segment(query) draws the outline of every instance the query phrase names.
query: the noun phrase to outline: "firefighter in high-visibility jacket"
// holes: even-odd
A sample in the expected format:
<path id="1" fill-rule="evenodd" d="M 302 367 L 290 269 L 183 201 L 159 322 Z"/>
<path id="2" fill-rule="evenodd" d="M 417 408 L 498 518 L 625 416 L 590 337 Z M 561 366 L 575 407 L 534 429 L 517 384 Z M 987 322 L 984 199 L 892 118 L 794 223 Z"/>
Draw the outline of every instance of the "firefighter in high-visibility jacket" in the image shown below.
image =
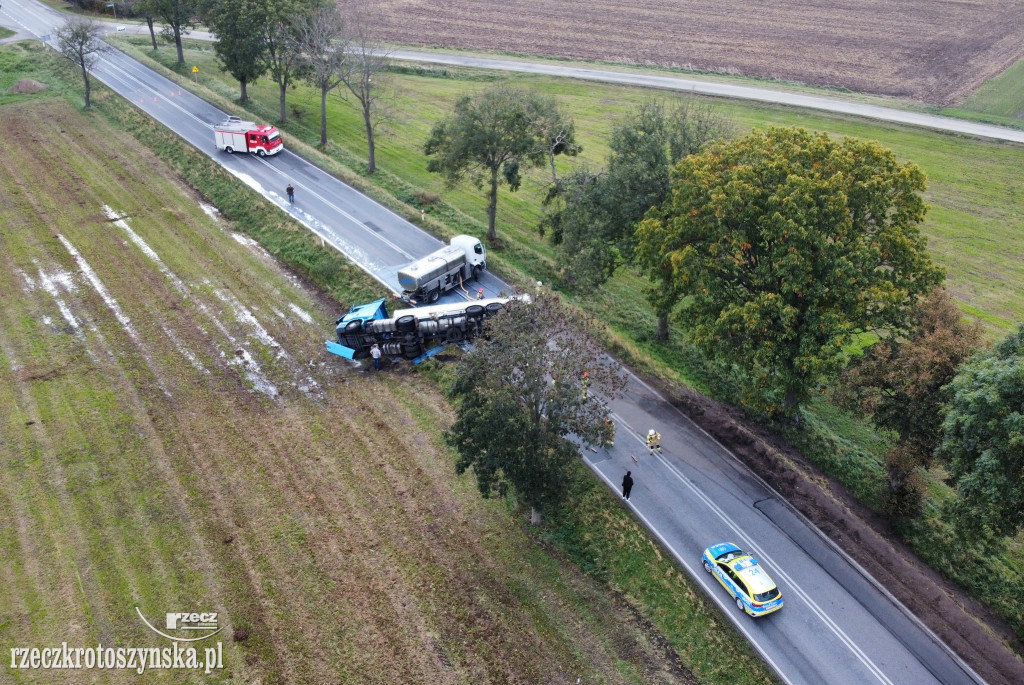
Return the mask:
<path id="1" fill-rule="evenodd" d="M 614 446 L 615 427 L 611 418 L 606 418 L 604 424 L 602 435 L 602 445 L 606 448 L 610 448 Z"/>
<path id="2" fill-rule="evenodd" d="M 654 450 L 657 449 L 659 453 L 662 453 L 662 449 L 660 443 L 661 438 L 660 433 L 656 432 L 653 428 L 649 430 L 647 438 L 647 444 L 651 455 L 653 456 Z"/>

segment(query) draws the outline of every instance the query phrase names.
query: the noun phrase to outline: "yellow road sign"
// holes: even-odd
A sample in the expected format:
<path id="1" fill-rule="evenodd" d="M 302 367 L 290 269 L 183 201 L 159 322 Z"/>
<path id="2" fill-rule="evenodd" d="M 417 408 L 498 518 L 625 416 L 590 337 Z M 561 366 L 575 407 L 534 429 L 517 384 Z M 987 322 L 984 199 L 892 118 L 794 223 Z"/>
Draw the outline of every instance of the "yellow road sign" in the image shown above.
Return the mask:
<path id="1" fill-rule="evenodd" d="M 192 73 L 198 73 L 199 71 L 198 66 L 193 66 Z"/>

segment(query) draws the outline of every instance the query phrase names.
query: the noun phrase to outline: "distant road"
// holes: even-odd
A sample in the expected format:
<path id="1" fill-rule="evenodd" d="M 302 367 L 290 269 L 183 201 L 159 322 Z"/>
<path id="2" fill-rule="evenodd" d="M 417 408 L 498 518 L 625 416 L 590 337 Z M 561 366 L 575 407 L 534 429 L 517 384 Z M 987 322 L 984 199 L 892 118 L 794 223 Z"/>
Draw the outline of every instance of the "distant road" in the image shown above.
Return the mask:
<path id="1" fill-rule="evenodd" d="M 563 77 L 700 94 L 728 98 L 779 104 L 867 118 L 887 122 L 911 125 L 945 132 L 963 134 L 1009 142 L 1024 143 L 1024 131 L 998 126 L 971 122 L 949 117 L 918 113 L 830 98 L 760 88 L 684 78 L 535 62 L 486 58 L 418 51 L 397 50 L 392 53 L 394 59 Z"/>

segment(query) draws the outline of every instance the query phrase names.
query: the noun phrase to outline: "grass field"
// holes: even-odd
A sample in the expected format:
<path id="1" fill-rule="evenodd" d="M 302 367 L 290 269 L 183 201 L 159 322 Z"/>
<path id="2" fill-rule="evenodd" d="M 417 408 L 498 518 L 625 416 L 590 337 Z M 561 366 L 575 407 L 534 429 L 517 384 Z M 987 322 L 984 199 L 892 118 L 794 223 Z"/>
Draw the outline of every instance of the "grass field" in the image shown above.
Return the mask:
<path id="1" fill-rule="evenodd" d="M 716 104 L 736 121 L 740 130 L 768 124 L 799 125 L 833 134 L 872 138 L 895 150 L 901 159 L 917 162 L 929 176 L 927 199 L 932 208 L 923 227 L 936 260 L 948 270 L 948 284 L 965 311 L 983 322 L 988 340 L 998 339 L 1024 318 L 1024 300 L 1019 295 L 1024 278 L 1024 265 L 1018 257 L 1024 229 L 1024 214 L 1017 176 L 1024 154 L 1021 147 L 784 108 L 721 101 Z M 391 134 L 379 140 L 378 157 L 381 174 L 351 180 L 402 209 L 401 201 L 426 210 L 427 226 L 443 235 L 458 232 L 482 234 L 485 217 L 484 195 L 469 185 L 446 189 L 439 178 L 426 173 L 421 147 L 434 121 L 448 112 L 458 96 L 484 88 L 498 80 L 553 93 L 573 117 L 585 151 L 579 159 L 559 161 L 562 174 L 575 164 L 601 165 L 607 154 L 607 132 L 636 104 L 653 95 L 650 91 L 513 74 L 412 66 L 392 75 Z M 573 294 L 575 301 L 599 314 L 609 325 L 609 343 L 635 366 L 688 384 L 720 398 L 734 397 L 724 381 L 685 345 L 653 343 L 654 320 L 642 296 L 643 280 L 626 270 L 593 295 Z M 819 401 L 806 408 L 808 430 L 786 435 L 810 460 L 841 482 L 869 506 L 877 506 L 878 488 L 883 484 L 882 454 L 887 443 L 858 419 Z M 1018 589 L 1024 586 L 1024 567 L 1018 539 L 999 557 L 982 557 L 968 550 L 955 551 L 949 544 L 949 531 L 936 520 L 934 502 L 924 523 L 905 532 L 920 556 L 994 608 L 1024 636 L 1024 623 Z M 496 269 L 520 283 L 552 279 L 551 249 L 532 229 L 539 217 L 539 201 L 548 181 L 543 169 L 528 178 L 519 193 L 500 192 L 497 226 L 506 248 L 491 254 Z M 363 132 L 354 109 L 332 96 L 329 124 L 331 158 L 358 172 L 365 172 Z M 230 111 L 237 87 L 218 73 L 208 45 L 196 44 L 187 59 L 199 65 L 209 87 Z M 263 120 L 277 120 L 276 88 L 265 82 L 250 87 L 250 111 Z M 289 139 L 315 143 L 319 129 L 315 115 L 305 114 L 285 125 Z M 315 97 L 301 86 L 289 93 L 289 106 L 308 113 L 317 112 Z M 421 189 L 441 195 L 441 202 L 423 206 L 417 198 Z M 985 582 L 993 573 L 1005 579 L 1000 585 Z M 940 478 L 931 478 L 936 493 L 943 488 Z M 670 102 L 675 96 L 655 92 L 655 96 Z M 157 57 L 165 63 L 172 57 L 163 50 Z"/>
<path id="2" fill-rule="evenodd" d="M 31 76 L 55 86 L 41 94 L 0 100 L 0 122 L 21 134 L 8 141 L 0 176 L 0 291 L 15 295 L 0 299 L 0 572 L 0 646 L 82 645 L 161 646 L 135 614 L 136 607 L 154 623 L 167 611 L 218 611 L 223 632 L 225 670 L 213 678 L 241 682 L 391 683 L 406 682 L 774 682 L 764 666 L 604 488 L 584 488 L 588 573 L 541 545 L 502 502 L 480 500 L 471 478 L 456 478 L 440 433 L 452 417 L 430 379 L 404 373 L 367 376 L 325 356 L 322 342 L 343 304 L 303 285 L 308 277 L 345 302 L 373 291 L 367 279 L 327 252 L 316 256 L 307 233 L 252 197 L 248 189 L 120 99 L 98 89 L 93 113 L 83 114 L 60 96 L 62 73 L 32 44 L 0 48 L 3 79 Z M 304 280 L 285 270 L 250 235 L 295 266 Z M 47 676 L 4 669 L 13 682 L 47 681 Z M 195 674 L 163 673 L 165 681 L 199 682 Z M 135 681 L 135 674 L 107 672 L 104 682 Z M 232 224 L 208 205 L 210 200 L 240 221 Z"/>

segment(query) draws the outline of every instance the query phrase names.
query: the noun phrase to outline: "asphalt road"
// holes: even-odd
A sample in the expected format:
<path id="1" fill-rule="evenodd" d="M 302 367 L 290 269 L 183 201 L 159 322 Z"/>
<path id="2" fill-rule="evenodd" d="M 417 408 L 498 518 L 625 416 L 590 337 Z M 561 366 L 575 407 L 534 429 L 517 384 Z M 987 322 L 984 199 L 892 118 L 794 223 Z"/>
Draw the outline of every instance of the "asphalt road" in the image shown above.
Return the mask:
<path id="1" fill-rule="evenodd" d="M 711 597 L 785 683 L 810 685 L 882 683 L 886 685 L 983 682 L 930 632 L 771 489 L 643 382 L 632 376 L 625 396 L 612 404 L 618 432 L 614 449 L 583 453 L 587 463 L 616 493 L 625 470 L 632 470 L 636 483 L 628 506 Z M 208 155 L 393 290 L 397 285 L 395 274 L 401 266 L 439 247 L 440 241 L 288 151 L 268 159 L 222 153 L 214 147 L 211 125 L 227 115 L 117 51 L 103 58 L 94 73 L 100 80 Z M 705 546 L 728 540 L 756 554 L 783 591 L 786 606 L 774 615 L 755 620 L 739 612 L 723 590 L 700 566 L 700 557 Z M 32 0 L 6 0 L 0 10 L 0 22 L 38 36 L 52 33 L 63 17 Z M 662 433 L 665 455 L 648 456 L 643 437 L 651 426 Z M 510 288 L 487 273 L 483 283 L 488 297 Z M 283 194 L 289 181 L 296 187 L 296 204 L 290 207 Z"/>

